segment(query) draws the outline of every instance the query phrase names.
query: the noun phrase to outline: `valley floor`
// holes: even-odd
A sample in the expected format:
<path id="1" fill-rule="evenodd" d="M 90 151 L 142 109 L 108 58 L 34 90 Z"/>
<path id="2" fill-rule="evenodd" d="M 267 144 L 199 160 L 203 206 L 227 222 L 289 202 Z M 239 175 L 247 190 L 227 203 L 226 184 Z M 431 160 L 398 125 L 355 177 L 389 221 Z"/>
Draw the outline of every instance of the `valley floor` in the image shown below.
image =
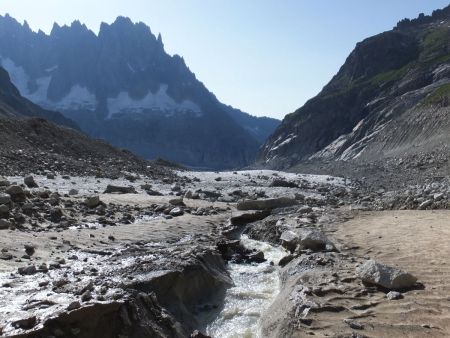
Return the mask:
<path id="1" fill-rule="evenodd" d="M 450 337 L 450 331 L 450 226 L 450 211 L 390 211 L 363 213 L 339 226 L 335 236 L 339 241 L 359 249 L 352 250 L 352 254 L 359 257 L 371 257 L 390 265 L 397 266 L 410 272 L 418 278 L 419 282 L 423 284 L 423 289 L 409 291 L 404 293 L 404 298 L 399 300 L 387 301 L 382 292 L 374 293 L 370 300 L 373 305 L 358 313 L 365 328 L 364 334 L 373 337 Z M 359 303 L 355 300 L 354 305 Z"/>
<path id="2" fill-rule="evenodd" d="M 23 337 L 61 336 L 70 337 L 185 337 L 197 329 L 217 337 L 235 337 L 233 327 L 237 325 L 249 337 L 422 337 L 450 337 L 449 263 L 450 249 L 450 211 L 440 210 L 447 205 L 448 196 L 438 191 L 448 189 L 439 185 L 411 188 L 407 194 L 378 191 L 368 194 L 348 180 L 328 176 L 306 175 L 263 170 L 232 172 L 177 172 L 171 180 L 160 180 L 137 176 L 112 179 L 91 177 L 35 176 L 37 188 L 24 188 L 23 177 L 9 177 L 9 184 L 22 187 L 26 192 L 25 201 L 7 202 L 9 228 L 0 231 L 0 335 Z M 387 300 L 387 290 L 362 283 L 355 270 L 368 259 L 373 259 L 410 272 L 418 278 L 418 284 L 407 290 L 401 290 L 403 299 Z M 286 233 L 301 236 L 291 241 L 299 244 L 292 248 Z M 89 207 L 89 198 L 99 196 L 98 204 Z M 435 210 L 386 210 L 392 207 Z M 307 236 L 313 237 L 312 246 L 301 242 Z"/>

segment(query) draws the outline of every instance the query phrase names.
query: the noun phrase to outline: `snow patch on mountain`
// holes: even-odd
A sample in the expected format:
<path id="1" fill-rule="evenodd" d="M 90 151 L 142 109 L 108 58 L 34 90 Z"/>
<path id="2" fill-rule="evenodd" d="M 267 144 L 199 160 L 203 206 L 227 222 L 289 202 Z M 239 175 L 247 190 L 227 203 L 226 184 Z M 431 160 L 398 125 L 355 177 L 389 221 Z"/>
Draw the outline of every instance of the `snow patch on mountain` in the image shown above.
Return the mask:
<path id="1" fill-rule="evenodd" d="M 93 94 L 85 87 L 81 86 L 77 84 L 73 86 L 68 94 L 60 100 L 56 102 L 52 102 L 53 107 L 60 110 L 64 111 L 79 110 L 77 109 L 95 110 L 97 105 L 97 100 L 95 94 Z"/>
<path id="2" fill-rule="evenodd" d="M 191 101 L 185 100 L 180 103 L 177 102 L 167 94 L 168 84 L 162 84 L 157 92 L 154 94 L 150 91 L 144 98 L 136 100 L 130 97 L 128 92 L 120 92 L 116 98 L 108 98 L 107 102 L 110 119 L 114 114 L 123 113 L 143 113 L 149 111 L 161 111 L 166 113 L 172 115 L 174 111 L 181 112 L 195 112 L 197 117 L 201 116 L 201 111 L 200 107 Z"/>

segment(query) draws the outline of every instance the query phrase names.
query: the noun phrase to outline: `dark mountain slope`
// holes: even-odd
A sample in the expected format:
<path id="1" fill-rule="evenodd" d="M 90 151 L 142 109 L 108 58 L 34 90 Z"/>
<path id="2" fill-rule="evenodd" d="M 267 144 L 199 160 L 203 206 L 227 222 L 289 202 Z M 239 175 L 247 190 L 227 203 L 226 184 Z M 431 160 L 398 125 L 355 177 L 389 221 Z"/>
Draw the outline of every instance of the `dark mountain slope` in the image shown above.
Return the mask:
<path id="1" fill-rule="evenodd" d="M 232 116 L 240 113 L 224 106 L 193 74 L 179 55 L 171 56 L 165 52 L 161 36 L 156 37 L 144 23 L 133 24 L 129 18 L 120 17 L 110 25 L 102 23 L 98 36 L 76 20 L 70 27 L 54 25 L 50 35 L 32 32 L 26 23 L 22 25 L 10 17 L 0 17 L 0 55 L 2 65 L 10 72 L 12 80 L 25 97 L 46 108 L 60 111 L 78 123 L 82 130 L 95 137 L 102 138 L 115 145 L 127 148 L 147 158 L 162 157 L 188 165 L 215 168 L 228 168 L 246 165 L 252 161 L 262 140 L 276 127 L 275 122 L 270 128 L 265 121 L 246 115 L 244 124 Z"/>
<path id="2" fill-rule="evenodd" d="M 151 177 L 171 177 L 171 170 L 154 163 L 141 159 L 128 151 L 118 149 L 111 146 L 102 141 L 92 139 L 75 129 L 76 125 L 58 113 L 42 109 L 21 96 L 16 87 L 12 84 L 6 71 L 0 67 L 0 175 L 22 175 L 32 173 L 58 172 L 62 174 L 87 175 L 97 175 L 113 177 L 129 172 L 145 174 Z M 62 125 L 53 124 L 43 118 L 52 120 Z"/>
<path id="3" fill-rule="evenodd" d="M 57 124 L 73 128 L 78 129 L 76 123 L 69 119 L 65 118 L 62 114 L 44 109 L 34 104 L 30 101 L 22 97 L 16 87 L 11 83 L 9 75 L 4 69 L 0 67 L 0 117 L 39 117 L 47 119 Z"/>
<path id="4" fill-rule="evenodd" d="M 416 158 L 415 163 L 420 163 L 423 159 L 423 155 L 431 151 L 442 154 L 447 153 L 450 142 L 450 123 L 448 99 L 450 91 L 450 7 L 434 12 L 432 16 L 421 16 L 414 20 L 403 20 L 392 30 L 367 39 L 357 45 L 337 74 L 323 89 L 319 95 L 309 101 L 294 113 L 288 115 L 276 131 L 264 145 L 259 162 L 276 167 L 290 167 L 310 161 L 326 162 L 335 160 L 372 163 L 388 158 Z"/>

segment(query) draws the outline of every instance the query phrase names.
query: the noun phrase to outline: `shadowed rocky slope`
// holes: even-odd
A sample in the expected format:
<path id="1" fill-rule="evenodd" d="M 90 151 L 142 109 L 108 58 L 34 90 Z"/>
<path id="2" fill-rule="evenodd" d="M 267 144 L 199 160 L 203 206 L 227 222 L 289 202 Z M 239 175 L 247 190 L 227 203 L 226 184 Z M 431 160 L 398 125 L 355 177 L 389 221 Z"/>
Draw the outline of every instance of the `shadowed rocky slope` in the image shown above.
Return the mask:
<path id="1" fill-rule="evenodd" d="M 151 163 L 140 158 L 128 151 L 118 149 L 99 140 L 94 140 L 80 132 L 76 124 L 59 113 L 43 109 L 21 96 L 16 87 L 12 84 L 6 71 L 0 67 L 0 172 L 4 175 L 26 174 L 32 172 L 52 173 L 57 172 L 68 174 L 88 174 L 104 176 L 116 176 L 126 172 L 133 172 L 155 176 L 170 176 L 172 171 L 156 163 Z M 46 120 L 47 119 L 59 124 L 55 124 Z"/>
<path id="2" fill-rule="evenodd" d="M 11 82 L 9 75 L 6 70 L 0 67 L 0 117 L 41 117 L 49 120 L 55 123 L 76 129 L 78 129 L 76 123 L 71 120 L 66 118 L 61 114 L 56 112 L 43 109 L 30 101 L 22 97 L 18 90 Z"/>

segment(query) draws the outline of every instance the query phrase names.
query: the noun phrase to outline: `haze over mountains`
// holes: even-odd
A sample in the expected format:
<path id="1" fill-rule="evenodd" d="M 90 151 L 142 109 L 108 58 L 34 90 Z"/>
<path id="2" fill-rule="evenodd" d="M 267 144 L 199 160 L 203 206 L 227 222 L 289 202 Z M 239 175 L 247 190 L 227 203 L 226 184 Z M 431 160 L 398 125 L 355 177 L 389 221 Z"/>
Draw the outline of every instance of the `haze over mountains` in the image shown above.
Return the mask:
<path id="1" fill-rule="evenodd" d="M 359 43 L 339 71 L 320 93 L 295 112 L 286 116 L 282 123 L 265 144 L 260 156 L 260 164 L 278 168 L 286 168 L 310 161 L 322 162 L 349 161 L 355 164 L 362 163 L 384 162 L 386 158 L 397 159 L 398 164 L 404 164 L 405 159 L 411 159 L 418 167 L 427 163 L 447 162 L 450 141 L 448 109 L 450 100 L 450 7 L 433 12 L 432 16 L 421 15 L 415 20 L 402 19 L 394 29 L 369 38 Z"/>
<path id="2" fill-rule="evenodd" d="M 186 65 L 182 57 L 169 55 L 165 52 L 161 36 L 155 37 L 144 23 L 132 23 L 129 18 L 119 17 L 112 25 L 102 24 L 98 36 L 76 20 L 70 27 L 55 25 L 49 35 L 31 30 L 26 22 L 22 25 L 7 15 L 0 18 L 0 50 L 1 64 L 10 74 L 12 81 L 26 98 L 47 109 L 59 111 L 77 123 L 83 131 L 96 138 L 102 138 L 114 145 L 127 148 L 146 158 L 162 157 L 195 167 L 230 168 L 248 165 L 254 160 L 258 148 L 273 131 L 280 121 L 274 119 L 254 117 L 221 103 L 195 76 Z"/>

